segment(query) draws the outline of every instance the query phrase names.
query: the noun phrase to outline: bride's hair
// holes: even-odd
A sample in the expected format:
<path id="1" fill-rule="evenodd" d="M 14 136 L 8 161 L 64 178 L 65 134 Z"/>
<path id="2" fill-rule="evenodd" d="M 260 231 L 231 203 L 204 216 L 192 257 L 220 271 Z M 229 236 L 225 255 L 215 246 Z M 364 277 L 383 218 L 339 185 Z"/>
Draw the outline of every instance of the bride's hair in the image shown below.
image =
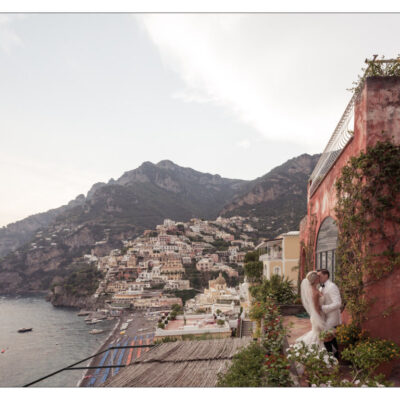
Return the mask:
<path id="1" fill-rule="evenodd" d="M 316 280 L 318 277 L 318 273 L 315 271 L 310 271 L 306 276 L 306 277 L 312 285 L 313 284 L 314 284 Z"/>

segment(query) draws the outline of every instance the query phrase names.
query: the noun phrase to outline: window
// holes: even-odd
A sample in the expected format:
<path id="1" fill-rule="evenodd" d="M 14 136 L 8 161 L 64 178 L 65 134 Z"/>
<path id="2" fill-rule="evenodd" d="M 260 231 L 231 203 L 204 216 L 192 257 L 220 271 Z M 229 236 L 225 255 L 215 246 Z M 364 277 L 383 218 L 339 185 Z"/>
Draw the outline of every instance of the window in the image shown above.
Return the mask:
<path id="1" fill-rule="evenodd" d="M 336 224 L 333 218 L 327 217 L 323 222 L 320 227 L 318 234 L 316 250 L 316 263 L 317 269 L 323 268 L 329 270 L 331 280 L 334 281 L 335 270 L 336 264 L 336 254 L 337 240 L 338 232 Z"/>

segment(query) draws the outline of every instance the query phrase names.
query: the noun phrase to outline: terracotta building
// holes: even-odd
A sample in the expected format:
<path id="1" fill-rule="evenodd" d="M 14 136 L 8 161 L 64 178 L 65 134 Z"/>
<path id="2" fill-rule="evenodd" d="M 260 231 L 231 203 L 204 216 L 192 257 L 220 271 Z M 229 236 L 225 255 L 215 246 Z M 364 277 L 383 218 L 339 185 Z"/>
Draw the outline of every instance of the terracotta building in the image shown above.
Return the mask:
<path id="1" fill-rule="evenodd" d="M 336 218 L 334 209 L 336 204 L 335 182 L 342 170 L 352 156 L 358 156 L 363 151 L 388 137 L 395 145 L 400 145 L 400 77 L 368 77 L 359 93 L 353 96 L 311 176 L 308 183 L 308 195 L 307 214 L 300 224 L 300 270 L 303 278 L 306 265 L 308 269 L 327 268 L 330 272 L 334 281 L 337 266 L 336 253 L 338 229 L 335 223 Z M 363 326 L 374 336 L 393 340 L 400 344 L 400 268 L 396 268 L 389 277 L 380 280 L 366 287 L 366 297 L 378 299 L 369 310 L 368 319 Z M 385 317 L 384 309 L 393 308 L 390 318 Z M 343 315 L 345 322 L 349 318 L 345 311 Z M 400 251 L 400 240 L 397 244 L 396 251 Z M 384 249 L 380 243 L 374 243 L 375 246 L 380 246 Z M 354 120 L 354 131 L 352 125 Z"/>

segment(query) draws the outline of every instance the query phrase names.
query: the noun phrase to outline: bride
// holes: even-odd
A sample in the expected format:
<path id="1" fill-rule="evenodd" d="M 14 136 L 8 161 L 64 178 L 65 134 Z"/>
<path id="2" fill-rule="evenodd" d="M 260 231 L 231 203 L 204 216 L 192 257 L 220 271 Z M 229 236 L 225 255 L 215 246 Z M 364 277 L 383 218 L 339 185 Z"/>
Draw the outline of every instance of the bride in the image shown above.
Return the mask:
<path id="1" fill-rule="evenodd" d="M 310 331 L 296 339 L 296 343 L 304 342 L 305 345 L 310 347 L 315 344 L 320 350 L 326 350 L 323 342 L 320 338 L 320 333 L 326 329 L 326 325 L 324 316 L 322 312 L 321 306 L 323 303 L 323 295 L 318 289 L 319 277 L 316 271 L 310 271 L 301 284 L 301 299 L 304 307 L 310 317 L 311 327 Z"/>

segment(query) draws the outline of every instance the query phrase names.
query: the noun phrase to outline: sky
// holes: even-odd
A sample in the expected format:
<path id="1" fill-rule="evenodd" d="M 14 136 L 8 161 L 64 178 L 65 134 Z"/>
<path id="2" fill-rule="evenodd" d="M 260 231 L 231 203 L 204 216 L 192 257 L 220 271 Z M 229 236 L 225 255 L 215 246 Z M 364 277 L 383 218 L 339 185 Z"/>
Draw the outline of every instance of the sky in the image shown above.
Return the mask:
<path id="1" fill-rule="evenodd" d="M 0 178 L 2 182 L 0 193 L 0 227 L 33 214 L 57 207 L 88 191 L 94 183 L 118 178 L 126 171 L 136 168 L 146 161 L 157 162 L 168 159 L 182 166 L 231 178 L 252 179 L 263 175 L 289 159 L 304 153 L 313 154 L 322 152 L 351 96 L 348 90 L 363 68 L 365 58 L 377 54 L 393 57 L 399 54 L 400 14 L 0 14 Z"/>

